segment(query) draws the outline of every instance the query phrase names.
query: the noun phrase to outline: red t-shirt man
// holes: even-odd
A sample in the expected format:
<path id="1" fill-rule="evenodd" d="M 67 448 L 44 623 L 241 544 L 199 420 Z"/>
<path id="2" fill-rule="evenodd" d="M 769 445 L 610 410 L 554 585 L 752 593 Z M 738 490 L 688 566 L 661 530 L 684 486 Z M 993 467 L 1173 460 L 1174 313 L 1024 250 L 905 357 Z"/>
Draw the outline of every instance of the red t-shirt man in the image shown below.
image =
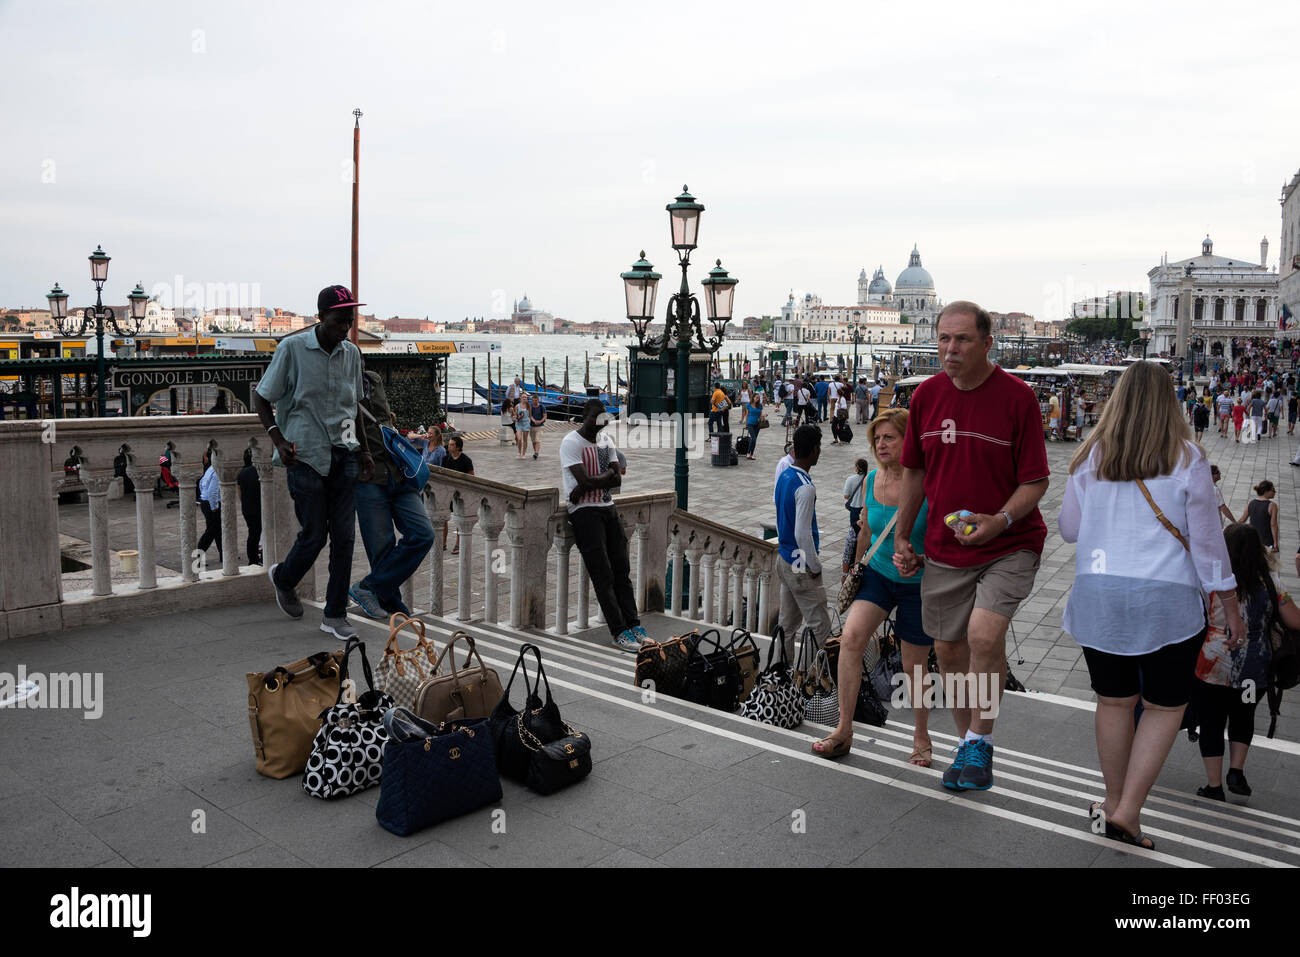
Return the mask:
<path id="1" fill-rule="evenodd" d="M 980 545 L 963 545 L 942 522 L 947 514 L 964 509 L 976 514 L 997 515 L 1018 487 L 1050 478 L 1039 404 L 1030 386 L 996 366 L 986 380 L 973 390 L 960 391 L 946 373 L 932 376 L 913 391 L 901 459 L 904 468 L 925 470 L 924 491 L 930 510 L 925 537 L 925 556 L 955 568 L 981 565 L 1021 549 L 1041 555 L 1047 528 L 1037 507 L 999 535 Z"/>

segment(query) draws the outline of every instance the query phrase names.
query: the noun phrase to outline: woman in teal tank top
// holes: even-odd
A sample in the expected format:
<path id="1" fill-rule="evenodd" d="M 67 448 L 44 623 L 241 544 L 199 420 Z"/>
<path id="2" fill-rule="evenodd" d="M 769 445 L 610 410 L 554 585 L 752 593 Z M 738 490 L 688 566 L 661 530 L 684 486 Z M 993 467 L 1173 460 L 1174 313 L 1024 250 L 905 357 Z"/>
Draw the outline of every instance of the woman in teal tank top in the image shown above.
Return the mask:
<path id="1" fill-rule="evenodd" d="M 862 582 L 844 624 L 838 665 L 839 721 L 833 734 L 811 746 L 813 753 L 831 759 L 849 752 L 853 735 L 853 715 L 862 678 L 861 660 L 869 639 L 896 608 L 895 633 L 900 639 L 902 664 L 914 716 L 914 743 L 910 762 L 923 767 L 930 766 L 932 746 L 928 733 L 928 715 L 919 678 L 925 676 L 932 639 L 924 633 L 921 622 L 920 584 L 923 571 L 906 578 L 893 566 L 893 528 L 888 525 L 897 512 L 902 471 L 900 457 L 909 413 L 903 408 L 884 409 L 868 426 L 867 439 L 878 465 L 868 475 L 856 557 L 858 563 L 880 541 L 863 572 Z M 913 527 L 911 543 L 918 556 L 923 554 L 928 502 L 923 502 Z"/>

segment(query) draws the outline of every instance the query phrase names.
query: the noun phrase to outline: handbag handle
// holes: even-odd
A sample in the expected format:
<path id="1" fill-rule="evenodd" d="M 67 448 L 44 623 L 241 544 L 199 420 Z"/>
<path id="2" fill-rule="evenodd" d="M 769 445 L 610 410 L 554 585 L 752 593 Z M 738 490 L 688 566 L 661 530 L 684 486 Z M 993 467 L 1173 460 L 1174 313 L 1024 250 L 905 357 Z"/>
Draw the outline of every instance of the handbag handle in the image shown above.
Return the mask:
<path id="1" fill-rule="evenodd" d="M 770 670 L 773 665 L 773 658 L 778 645 L 780 646 L 780 663 L 789 668 L 789 663 L 785 649 L 785 638 L 784 629 L 778 625 L 773 634 L 771 643 L 769 648 L 765 670 Z"/>
<path id="2" fill-rule="evenodd" d="M 520 649 L 512 672 L 503 692 L 503 698 L 508 704 L 512 686 L 516 675 L 522 670 L 525 686 L 527 692 L 524 707 L 528 707 L 530 701 L 536 698 L 536 691 L 534 685 L 530 682 L 525 659 L 528 652 L 532 651 L 536 659 L 539 671 L 541 667 L 540 651 L 536 646 L 530 643 L 525 643 Z"/>
<path id="3" fill-rule="evenodd" d="M 742 627 L 735 627 L 733 631 L 730 642 L 727 647 L 727 650 L 735 651 L 747 641 L 750 646 L 757 652 L 758 648 L 751 633 L 746 629 Z"/>
<path id="4" fill-rule="evenodd" d="M 465 631 L 459 630 L 453 634 L 435 662 L 434 669 L 435 673 L 439 672 L 444 658 L 449 659 L 452 679 L 459 682 L 459 673 L 456 668 L 453 647 L 458 640 L 463 639 L 470 645 L 466 655 L 465 663 L 462 667 L 468 669 L 473 658 L 478 658 L 480 671 L 486 671 L 487 668 L 477 650 L 475 639 Z"/>
<path id="5" fill-rule="evenodd" d="M 339 689 L 335 704 L 340 704 L 343 698 L 344 686 L 349 675 L 349 658 L 353 652 L 359 650 L 365 679 L 369 691 L 374 691 L 374 685 L 371 667 L 366 656 L 365 644 L 355 637 L 348 640 L 345 646 L 339 674 Z"/>
<path id="6" fill-rule="evenodd" d="M 821 650 L 821 646 L 812 627 L 804 627 L 801 637 L 797 666 L 801 669 L 806 661 L 809 671 L 814 664 L 816 652 Z"/>
<path id="7" fill-rule="evenodd" d="M 703 658 L 703 653 L 699 651 L 700 645 L 704 643 L 706 640 L 712 643 L 718 652 L 725 650 L 722 646 L 720 641 L 721 635 L 717 629 L 708 629 L 708 630 L 696 636 L 692 643 L 691 654 L 700 654 Z"/>
<path id="8" fill-rule="evenodd" d="M 417 650 L 427 645 L 435 647 L 437 646 L 426 637 L 425 624 L 422 619 L 409 617 L 398 611 L 389 617 L 389 636 L 385 646 L 385 653 L 398 653 L 401 649 L 397 639 L 400 632 L 410 626 L 412 631 L 416 632 Z M 399 624 L 398 619 L 402 619 Z"/>
<path id="9" fill-rule="evenodd" d="M 1159 521 L 1167 531 L 1177 539 L 1186 551 L 1190 552 L 1190 545 L 1182 534 L 1164 514 L 1156 504 L 1145 483 L 1142 479 L 1137 479 L 1136 484 Z"/>

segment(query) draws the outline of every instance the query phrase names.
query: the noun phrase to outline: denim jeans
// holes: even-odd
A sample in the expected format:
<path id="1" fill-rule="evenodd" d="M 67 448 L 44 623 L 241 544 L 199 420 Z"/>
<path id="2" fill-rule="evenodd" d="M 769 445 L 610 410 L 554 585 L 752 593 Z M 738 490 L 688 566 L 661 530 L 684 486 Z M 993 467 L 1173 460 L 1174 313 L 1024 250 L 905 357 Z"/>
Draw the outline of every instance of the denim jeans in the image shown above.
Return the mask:
<path id="1" fill-rule="evenodd" d="M 356 517 L 371 571 L 360 584 L 373 592 L 385 612 L 410 614 L 401 599 L 400 588 L 416 571 L 434 543 L 434 531 L 424 507 L 422 495 L 408 485 L 398 485 L 390 478 L 387 483 L 360 482 L 356 488 Z M 402 534 L 399 542 L 395 531 Z"/>
<path id="2" fill-rule="evenodd" d="M 332 449 L 330 473 L 325 478 L 304 463 L 287 468 L 287 482 L 301 528 L 290 552 L 278 566 L 275 584 L 281 588 L 294 588 L 309 571 L 328 539 L 330 544 L 329 569 L 324 615 L 331 618 L 344 617 L 347 607 L 356 524 L 355 491 L 359 469 L 356 454 L 337 446 Z"/>

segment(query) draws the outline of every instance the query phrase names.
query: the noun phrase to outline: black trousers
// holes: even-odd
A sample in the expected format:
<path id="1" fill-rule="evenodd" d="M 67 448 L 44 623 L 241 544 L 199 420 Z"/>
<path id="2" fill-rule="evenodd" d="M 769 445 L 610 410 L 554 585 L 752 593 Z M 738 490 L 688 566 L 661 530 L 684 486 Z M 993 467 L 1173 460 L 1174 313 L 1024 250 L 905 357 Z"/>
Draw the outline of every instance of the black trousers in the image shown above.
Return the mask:
<path id="1" fill-rule="evenodd" d="M 246 552 L 249 564 L 260 564 L 262 560 L 260 542 L 262 527 L 260 508 L 260 501 L 258 509 L 243 510 L 243 515 L 247 529 Z"/>
<path id="2" fill-rule="evenodd" d="M 1193 703 L 1199 723 L 1199 746 L 1202 757 L 1222 757 L 1225 751 L 1224 738 L 1226 728 L 1229 742 L 1251 745 L 1254 732 L 1254 715 L 1257 702 L 1244 702 L 1243 689 L 1209 684 L 1197 678 L 1193 692 Z"/>
<path id="3" fill-rule="evenodd" d="M 572 512 L 569 517 L 574 531 L 575 541 L 594 588 L 601 611 L 612 636 L 616 637 L 625 630 L 639 624 L 634 592 L 630 580 L 630 565 L 627 539 L 614 506 L 588 506 Z"/>
<path id="4" fill-rule="evenodd" d="M 205 519 L 205 529 L 196 546 L 199 551 L 204 552 L 215 542 L 217 546 L 219 555 L 223 558 L 222 552 L 220 507 L 213 508 L 205 501 L 200 501 L 200 507 Z"/>

